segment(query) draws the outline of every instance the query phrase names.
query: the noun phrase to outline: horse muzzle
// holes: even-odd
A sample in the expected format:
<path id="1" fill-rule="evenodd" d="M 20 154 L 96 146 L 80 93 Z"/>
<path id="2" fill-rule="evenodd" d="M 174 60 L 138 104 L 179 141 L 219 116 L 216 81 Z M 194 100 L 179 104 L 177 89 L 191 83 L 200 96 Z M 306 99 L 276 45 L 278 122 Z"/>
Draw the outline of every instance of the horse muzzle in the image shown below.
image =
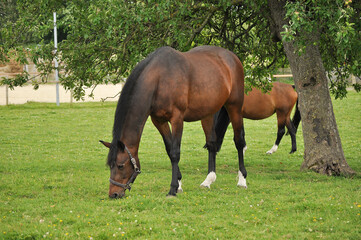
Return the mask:
<path id="1" fill-rule="evenodd" d="M 115 199 L 119 198 L 123 198 L 125 195 L 125 191 L 123 191 L 119 192 L 109 193 L 109 198 Z"/>

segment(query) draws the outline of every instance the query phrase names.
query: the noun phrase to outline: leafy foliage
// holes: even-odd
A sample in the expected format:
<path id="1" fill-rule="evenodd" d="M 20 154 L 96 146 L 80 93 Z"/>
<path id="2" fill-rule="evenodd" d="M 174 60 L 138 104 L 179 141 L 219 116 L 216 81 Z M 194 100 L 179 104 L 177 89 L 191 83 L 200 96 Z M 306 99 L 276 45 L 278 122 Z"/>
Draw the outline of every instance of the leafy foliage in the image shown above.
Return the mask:
<path id="1" fill-rule="evenodd" d="M 10 51 L 17 50 L 20 62 L 26 63 L 29 58 L 37 64 L 37 68 L 42 71 L 44 77 L 54 69 L 53 62 L 55 55 L 52 39 L 53 20 L 52 12 L 56 11 L 58 15 L 57 27 L 63 32 L 56 55 L 60 62 L 61 84 L 68 89 L 72 89 L 76 98 L 82 98 L 84 94 L 84 87 L 92 87 L 102 83 L 117 83 L 127 76 L 135 64 L 157 48 L 166 45 L 185 51 L 198 45 L 210 44 L 222 46 L 235 52 L 244 63 L 248 87 L 255 86 L 267 89 L 271 73 L 281 66 L 287 65 L 281 42 L 276 42 L 272 36 L 268 5 L 266 0 L 198 1 L 160 1 L 148 0 L 134 1 L 112 0 L 74 1 L 45 0 L 23 1 L 8 1 L 0 6 L 16 8 L 17 15 L 8 10 L 6 21 L 0 28 L 0 61 L 7 61 Z M 340 79 L 331 84 L 338 98 L 345 95 L 344 89 L 347 85 L 345 80 L 351 72 L 360 77 L 360 41 L 356 41 L 360 34 L 360 12 L 359 3 L 353 3 L 349 0 L 327 1 L 304 0 L 291 2 L 286 6 L 291 23 L 285 28 L 284 39 L 290 40 L 303 31 L 313 31 L 317 28 L 322 30 L 321 39 L 318 43 L 323 56 L 325 67 L 328 72 L 336 72 Z M 23 80 L 2 80 L 3 84 L 18 86 L 30 80 L 27 75 L 22 75 Z M 35 42 L 29 51 L 23 51 L 23 45 Z M 300 39 L 300 46 L 307 44 Z"/>
<path id="2" fill-rule="evenodd" d="M 361 23 L 360 19 L 361 7 L 361 2 L 349 0 L 326 1 L 306 0 L 300 1 L 290 2 L 286 5 L 287 11 L 287 16 L 290 20 L 290 24 L 285 27 L 283 38 L 288 41 L 295 40 L 300 47 L 300 53 L 309 44 L 315 44 L 319 47 L 325 69 L 328 73 L 329 78 L 331 81 L 330 88 L 336 99 L 345 97 L 347 93 L 346 88 L 348 85 L 347 79 L 353 74 L 357 76 L 361 76 L 361 43 L 360 39 L 361 33 Z M 319 35 L 319 42 L 307 43 L 303 37 L 308 33 Z M 361 88 L 356 84 L 355 89 Z"/>

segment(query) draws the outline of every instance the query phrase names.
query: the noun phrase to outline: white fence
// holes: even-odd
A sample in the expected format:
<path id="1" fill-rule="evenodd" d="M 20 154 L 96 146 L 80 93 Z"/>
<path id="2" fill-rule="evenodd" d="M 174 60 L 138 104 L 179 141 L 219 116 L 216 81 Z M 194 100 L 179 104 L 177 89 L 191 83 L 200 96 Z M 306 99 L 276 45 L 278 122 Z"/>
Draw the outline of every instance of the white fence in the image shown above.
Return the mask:
<path id="1" fill-rule="evenodd" d="M 0 86 L 0 105 L 17 104 L 23 104 L 29 102 L 41 102 L 56 103 L 56 84 L 41 84 L 38 90 L 34 90 L 32 85 L 26 85 L 22 87 L 15 87 L 14 90 L 9 89 L 8 86 Z M 111 98 L 116 95 L 121 91 L 123 84 L 112 85 L 114 84 L 109 84 L 107 85 L 98 85 L 93 92 L 94 98 L 87 97 L 93 89 L 86 89 L 86 96 L 84 100 L 85 102 L 94 101 L 100 101 L 105 98 L 109 98 L 105 101 L 117 101 L 119 97 Z M 59 99 L 60 103 L 70 103 L 75 101 L 72 97 L 71 93 L 60 86 L 59 89 Z"/>

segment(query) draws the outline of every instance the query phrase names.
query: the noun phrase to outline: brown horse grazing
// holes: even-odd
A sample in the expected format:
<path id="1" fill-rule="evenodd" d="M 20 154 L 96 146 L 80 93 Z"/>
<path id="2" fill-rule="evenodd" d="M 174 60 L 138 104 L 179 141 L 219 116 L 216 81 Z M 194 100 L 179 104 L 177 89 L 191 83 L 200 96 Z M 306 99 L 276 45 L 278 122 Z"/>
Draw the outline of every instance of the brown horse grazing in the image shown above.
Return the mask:
<path id="1" fill-rule="evenodd" d="M 278 82 L 274 82 L 272 89 L 269 93 L 263 93 L 261 90 L 254 88 L 249 93 L 244 95 L 244 102 L 242 110 L 243 118 L 255 120 L 259 120 L 267 118 L 271 116 L 275 113 L 277 114 L 278 131 L 276 140 L 274 146 L 266 154 L 271 154 L 276 151 L 285 132 L 285 128 L 286 126 L 291 137 L 292 145 L 291 154 L 297 150 L 296 143 L 296 139 L 295 135 L 299 124 L 301 120 L 301 118 L 297 103 L 298 97 L 293 85 Z M 229 119 L 226 113 L 223 112 L 226 110 L 221 110 L 218 118 L 216 127 L 217 137 L 217 149 L 219 150 L 229 123 Z M 291 122 L 290 115 L 295 104 L 296 106 L 294 116 Z"/>
<path id="2" fill-rule="evenodd" d="M 285 126 L 286 126 L 291 137 L 292 145 L 291 154 L 297 150 L 296 143 L 296 139 L 295 135 L 300 121 L 300 113 L 297 105 L 298 96 L 292 85 L 278 82 L 274 82 L 272 90 L 268 93 L 264 93 L 260 90 L 255 88 L 244 96 L 244 102 L 242 112 L 244 118 L 255 120 L 259 120 L 267 118 L 271 116 L 275 113 L 277 114 L 278 131 L 276 140 L 274 146 L 266 154 L 272 154 L 276 151 L 285 132 Z M 296 103 L 295 115 L 291 122 L 290 116 L 293 108 Z"/>
<path id="3" fill-rule="evenodd" d="M 149 115 L 163 138 L 166 150 L 172 165 L 172 179 L 168 195 L 175 196 L 177 191 L 181 191 L 181 180 L 182 176 L 178 164 L 180 157 L 180 149 L 183 126 L 183 121 L 193 121 L 200 120 L 206 137 L 206 146 L 210 155 L 215 156 L 216 135 L 214 128 L 215 119 L 214 115 L 223 105 L 229 114 L 234 132 L 234 142 L 238 151 L 239 167 L 239 175 L 238 186 L 246 187 L 246 180 L 247 173 L 245 168 L 242 149 L 245 145 L 243 130 L 243 120 L 241 112 L 244 95 L 244 73 L 242 65 L 237 56 L 231 52 L 220 47 L 202 46 L 183 53 L 179 52 L 169 47 L 159 48 L 136 66 L 125 83 L 116 109 L 113 130 L 113 139 L 111 143 L 101 141 L 109 150 L 107 163 L 110 168 L 110 179 L 109 196 L 113 198 L 124 197 L 126 189 L 130 189 L 131 185 L 140 172 L 140 164 L 138 156 L 138 149 L 144 125 Z"/>

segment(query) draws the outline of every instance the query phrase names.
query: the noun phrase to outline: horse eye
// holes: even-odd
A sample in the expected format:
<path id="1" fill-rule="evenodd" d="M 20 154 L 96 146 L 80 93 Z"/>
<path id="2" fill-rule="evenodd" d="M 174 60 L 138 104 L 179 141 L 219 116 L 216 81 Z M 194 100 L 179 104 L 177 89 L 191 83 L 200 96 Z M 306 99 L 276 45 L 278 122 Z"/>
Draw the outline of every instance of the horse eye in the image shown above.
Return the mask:
<path id="1" fill-rule="evenodd" d="M 123 169 L 124 168 L 124 164 L 119 165 L 118 166 L 117 165 L 118 169 Z"/>

